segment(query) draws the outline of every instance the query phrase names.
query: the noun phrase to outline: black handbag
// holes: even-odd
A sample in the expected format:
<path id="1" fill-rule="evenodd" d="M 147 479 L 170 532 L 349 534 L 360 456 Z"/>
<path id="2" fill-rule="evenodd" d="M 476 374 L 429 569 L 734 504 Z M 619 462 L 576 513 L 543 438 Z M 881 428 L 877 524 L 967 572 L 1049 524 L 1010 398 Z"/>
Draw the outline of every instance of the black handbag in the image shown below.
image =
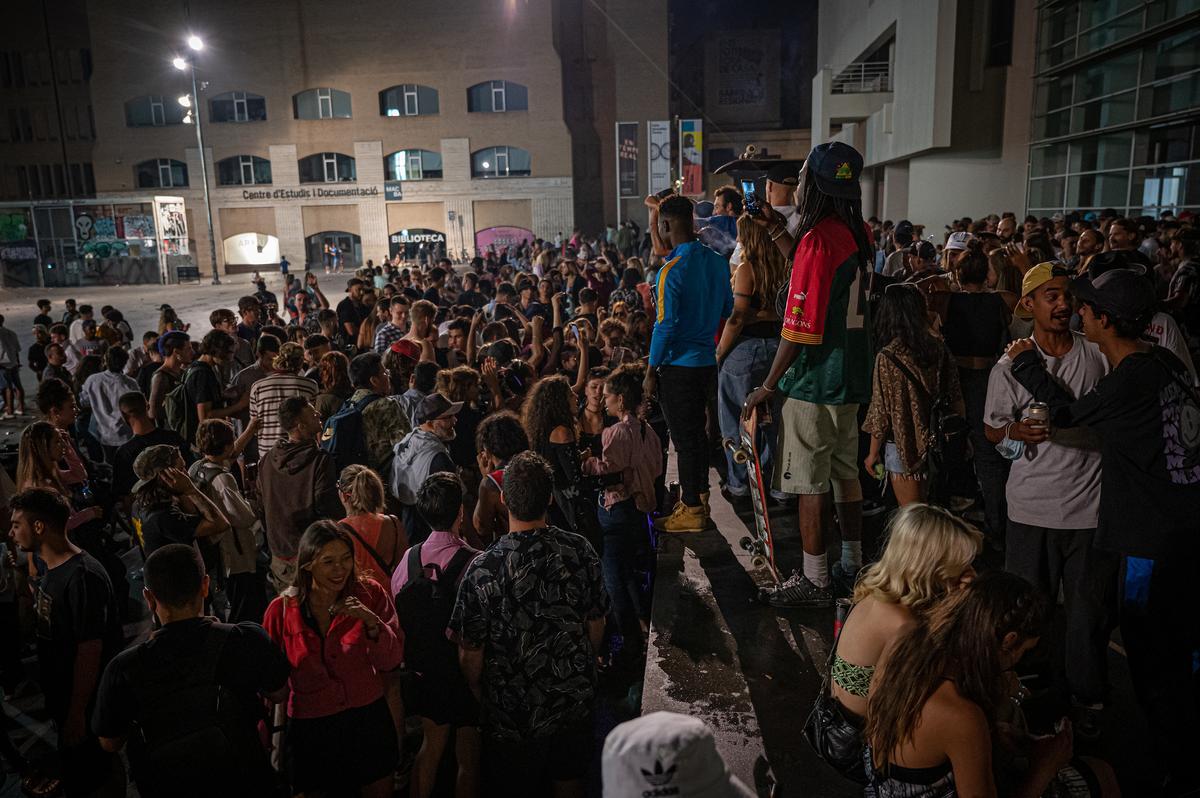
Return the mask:
<path id="1" fill-rule="evenodd" d="M 860 726 L 831 694 L 831 671 L 837 647 L 837 638 L 832 644 L 824 678 L 819 692 L 803 728 L 803 736 L 819 757 L 845 778 L 863 785 L 867 783 L 863 754 L 864 745 Z"/>

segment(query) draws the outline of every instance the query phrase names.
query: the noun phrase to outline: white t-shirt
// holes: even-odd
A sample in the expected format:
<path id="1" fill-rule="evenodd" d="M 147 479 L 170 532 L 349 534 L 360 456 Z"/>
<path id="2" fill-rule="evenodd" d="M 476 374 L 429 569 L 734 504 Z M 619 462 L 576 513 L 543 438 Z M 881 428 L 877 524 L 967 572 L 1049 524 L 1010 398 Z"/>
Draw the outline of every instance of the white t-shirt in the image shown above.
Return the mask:
<path id="1" fill-rule="evenodd" d="M 785 217 L 788 232 L 794 237 L 799 225 L 800 219 L 796 206 L 781 206 L 774 209 Z M 731 273 L 735 271 L 737 266 L 741 264 L 742 260 L 742 243 L 738 240 L 730 257 L 730 265 Z"/>
<path id="2" fill-rule="evenodd" d="M 1097 435 L 1087 427 L 1054 430 L 1049 440 L 1040 444 L 1026 444 L 1022 456 L 1012 463 L 1006 491 L 1009 519 L 1020 524 L 1056 529 L 1089 529 L 1097 526 L 1100 491 L 1101 458 Z M 1061 358 L 1050 357 L 1038 348 L 1045 360 L 1048 373 L 1077 398 L 1089 392 L 1110 369 L 1098 346 L 1089 342 L 1079 333 L 1072 333 L 1074 344 L 1071 350 Z M 983 422 L 992 427 L 1001 428 L 1024 417 L 1033 397 L 1010 373 L 1011 360 L 1003 355 L 990 374 Z"/>
<path id="3" fill-rule="evenodd" d="M 1172 352 L 1187 368 L 1190 374 L 1194 385 L 1199 385 L 1194 364 L 1185 339 L 1176 321 L 1168 314 L 1161 312 L 1156 312 L 1153 317 L 1144 335 L 1158 345 Z"/>

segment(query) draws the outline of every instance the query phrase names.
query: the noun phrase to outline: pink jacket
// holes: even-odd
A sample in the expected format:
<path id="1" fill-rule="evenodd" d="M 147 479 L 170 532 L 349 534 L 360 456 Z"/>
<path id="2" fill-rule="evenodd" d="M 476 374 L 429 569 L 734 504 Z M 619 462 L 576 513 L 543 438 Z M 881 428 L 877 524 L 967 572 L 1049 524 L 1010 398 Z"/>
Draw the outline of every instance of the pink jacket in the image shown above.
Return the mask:
<path id="1" fill-rule="evenodd" d="M 602 456 L 584 461 L 582 469 L 586 474 L 595 475 L 619 473 L 623 479 L 620 484 L 606 488 L 604 494 L 604 507 L 609 508 L 621 501 L 632 498 L 639 511 L 646 512 L 653 510 L 656 504 L 654 482 L 663 469 L 661 441 L 650 425 L 627 413 L 617 424 L 605 429 L 602 434 Z"/>
<path id="2" fill-rule="evenodd" d="M 362 621 L 344 616 L 335 616 L 325 637 L 303 618 L 299 602 L 294 597 L 282 596 L 275 598 L 265 613 L 263 625 L 269 636 L 281 647 L 292 667 L 288 715 L 294 718 L 314 718 L 330 716 L 347 709 L 369 705 L 384 696 L 380 674 L 394 669 L 401 663 L 403 653 L 402 636 L 392 600 L 384 588 L 372 579 L 364 577 L 360 586 L 351 588 L 349 593 L 383 620 L 377 640 L 367 638 Z"/>

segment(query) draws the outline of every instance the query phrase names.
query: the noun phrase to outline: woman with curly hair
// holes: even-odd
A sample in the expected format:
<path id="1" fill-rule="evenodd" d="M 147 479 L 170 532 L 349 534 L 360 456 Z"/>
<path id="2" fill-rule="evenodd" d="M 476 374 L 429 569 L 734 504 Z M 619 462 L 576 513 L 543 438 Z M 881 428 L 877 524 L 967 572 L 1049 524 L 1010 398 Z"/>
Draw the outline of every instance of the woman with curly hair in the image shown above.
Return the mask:
<path id="1" fill-rule="evenodd" d="M 477 457 L 476 464 L 481 477 L 477 493 L 478 497 L 473 514 L 473 523 L 476 539 L 468 541 L 474 546 L 485 548 L 507 532 L 508 516 L 502 500 L 503 471 L 511 458 L 521 452 L 529 449 L 528 437 L 517 414 L 507 411 L 499 411 L 487 416 L 479 426 L 475 438 Z"/>
<path id="2" fill-rule="evenodd" d="M 349 375 L 349 359 L 346 354 L 336 351 L 331 351 L 322 356 L 318 363 L 320 390 L 313 403 L 316 410 L 322 419 L 327 419 L 336 413 L 354 392 Z"/>
<path id="3" fill-rule="evenodd" d="M 554 471 L 554 502 L 550 514 L 551 522 L 560 528 L 580 532 L 596 543 L 596 513 L 583 489 L 577 423 L 577 398 L 566 377 L 557 375 L 543 379 L 535 384 L 525 399 L 522 416 L 531 449 L 547 459 Z"/>
<path id="4" fill-rule="evenodd" d="M 23 429 L 19 444 L 16 487 L 19 492 L 38 487 L 49 488 L 61 494 L 71 504 L 73 491 L 71 487 L 86 482 L 88 476 L 86 468 L 80 459 L 66 431 L 57 429 L 47 421 L 37 421 Z M 73 507 L 66 528 L 69 532 L 82 524 L 104 517 L 101 506 L 83 508 L 77 511 Z M 62 462 L 66 462 L 67 468 L 59 467 Z"/>

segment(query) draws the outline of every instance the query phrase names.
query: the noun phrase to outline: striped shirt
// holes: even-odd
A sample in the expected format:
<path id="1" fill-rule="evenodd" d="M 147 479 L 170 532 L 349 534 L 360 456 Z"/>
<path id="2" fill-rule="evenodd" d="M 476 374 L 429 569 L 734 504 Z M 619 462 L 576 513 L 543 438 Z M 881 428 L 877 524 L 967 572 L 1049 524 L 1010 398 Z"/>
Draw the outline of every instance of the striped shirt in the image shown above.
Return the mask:
<path id="1" fill-rule="evenodd" d="M 317 384 L 310 379 L 296 375 L 281 373 L 272 373 L 254 383 L 250 391 L 249 413 L 251 419 L 258 418 L 263 419 L 257 435 L 259 451 L 264 454 L 285 436 L 278 419 L 278 410 L 283 401 L 294 396 L 302 396 L 311 401 L 317 393 Z"/>

